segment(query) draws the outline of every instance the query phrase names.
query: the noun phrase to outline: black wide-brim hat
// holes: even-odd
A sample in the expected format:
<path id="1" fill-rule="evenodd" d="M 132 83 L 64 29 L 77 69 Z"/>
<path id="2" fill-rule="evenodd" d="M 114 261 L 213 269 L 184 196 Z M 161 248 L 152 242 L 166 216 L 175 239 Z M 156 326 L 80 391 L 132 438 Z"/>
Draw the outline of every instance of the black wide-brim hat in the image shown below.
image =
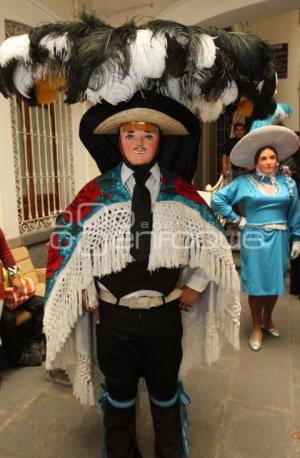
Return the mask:
<path id="1" fill-rule="evenodd" d="M 107 101 L 90 108 L 84 115 L 81 120 L 79 133 L 81 140 L 98 165 L 99 170 L 103 173 L 118 164 L 123 159 L 119 147 L 118 130 L 123 123 L 131 121 L 138 121 L 151 122 L 159 126 L 162 136 L 158 161 L 160 165 L 169 171 L 177 174 L 191 182 L 196 169 L 200 137 L 200 122 L 185 106 L 174 100 L 152 91 L 139 91 L 127 102 L 122 102 L 117 105 L 111 105 Z"/>

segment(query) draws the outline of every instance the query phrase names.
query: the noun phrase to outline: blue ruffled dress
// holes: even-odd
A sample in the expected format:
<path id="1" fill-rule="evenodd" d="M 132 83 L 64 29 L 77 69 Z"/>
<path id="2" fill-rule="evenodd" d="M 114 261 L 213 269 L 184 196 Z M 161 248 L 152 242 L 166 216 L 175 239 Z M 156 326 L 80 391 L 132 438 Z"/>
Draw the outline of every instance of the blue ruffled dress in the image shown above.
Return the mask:
<path id="1" fill-rule="evenodd" d="M 268 295 L 283 295 L 285 290 L 284 285 L 284 278 L 287 271 L 291 240 L 300 240 L 300 208 L 295 181 L 291 178 L 281 175 L 276 175 L 277 192 L 271 195 L 263 193 L 255 183 L 260 180 L 271 185 L 271 178 L 255 173 L 239 176 L 228 185 L 213 195 L 211 205 L 215 212 L 232 221 L 239 218 L 232 207 L 237 204 L 242 204 L 247 222 L 246 227 L 241 232 L 241 266 L 242 290 L 253 296 Z M 266 229 L 261 226 L 275 224 L 286 225 L 286 230 Z"/>

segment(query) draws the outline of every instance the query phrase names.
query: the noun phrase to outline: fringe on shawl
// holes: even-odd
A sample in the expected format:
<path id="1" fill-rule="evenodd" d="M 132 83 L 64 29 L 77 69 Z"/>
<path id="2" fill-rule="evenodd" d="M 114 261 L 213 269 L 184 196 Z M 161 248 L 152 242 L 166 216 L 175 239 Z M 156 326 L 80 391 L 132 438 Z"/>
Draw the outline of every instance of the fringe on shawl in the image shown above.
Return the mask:
<path id="1" fill-rule="evenodd" d="M 202 362 L 209 364 L 216 362 L 220 356 L 222 347 L 227 339 L 235 350 L 239 350 L 239 321 L 235 322 L 230 314 L 226 309 L 230 299 L 229 297 L 224 297 L 224 290 L 215 286 L 215 284 L 210 283 L 197 304 L 195 304 L 191 312 L 182 314 L 184 332 L 183 333 L 183 357 L 180 370 L 181 377 L 184 377 L 189 370 Z M 219 312 L 216 308 L 216 304 L 223 309 L 223 317 L 218 317 Z M 239 310 L 239 301 L 236 305 Z M 206 309 L 204 314 L 203 309 Z"/>
<path id="2" fill-rule="evenodd" d="M 190 314 L 183 314 L 184 335 L 183 342 L 184 355 L 180 373 L 185 374 L 189 369 L 202 361 L 211 364 L 219 358 L 224 335 L 235 349 L 239 349 L 239 316 L 240 312 L 239 293 L 239 279 L 234 265 L 230 248 L 223 234 L 199 217 L 198 212 L 178 202 L 161 202 L 156 204 L 154 212 L 153 237 L 149 262 L 149 271 L 164 266 L 169 267 L 188 266 L 194 268 L 201 268 L 211 282 L 207 289 L 201 296 L 200 302 L 194 306 Z M 67 372 L 73 384 L 73 395 L 85 405 L 90 405 L 96 403 L 99 386 L 99 370 L 93 362 L 97 360 L 92 353 L 93 330 L 87 325 L 83 316 L 82 297 L 82 288 L 88 291 L 90 306 L 94 306 L 97 300 L 95 286 L 91 278 L 121 270 L 131 259 L 127 239 L 128 225 L 120 231 L 118 204 L 110 214 L 118 227 L 117 234 L 112 231 L 105 237 L 94 228 L 101 228 L 103 223 L 100 211 L 85 224 L 81 240 L 66 266 L 61 272 L 51 293 L 46 307 L 44 325 L 47 338 L 47 369 L 62 368 Z M 159 234 L 168 232 L 175 235 L 161 240 Z M 191 223 L 188 230 L 183 233 L 180 228 L 188 221 Z M 105 247 L 105 252 L 97 252 L 96 247 Z M 156 237 L 159 242 L 156 247 L 153 241 Z M 126 204 L 121 204 L 123 215 Z M 93 259 L 89 254 L 94 251 Z"/>
<path id="3" fill-rule="evenodd" d="M 46 369 L 49 370 L 58 368 L 64 370 L 68 375 L 73 387 L 73 396 L 77 399 L 84 405 L 95 405 L 100 393 L 100 383 L 101 375 L 97 363 L 97 358 L 93 351 L 95 348 L 93 322 L 87 314 L 78 319 L 76 325 L 72 330 L 64 345 L 51 362 L 47 356 Z"/>

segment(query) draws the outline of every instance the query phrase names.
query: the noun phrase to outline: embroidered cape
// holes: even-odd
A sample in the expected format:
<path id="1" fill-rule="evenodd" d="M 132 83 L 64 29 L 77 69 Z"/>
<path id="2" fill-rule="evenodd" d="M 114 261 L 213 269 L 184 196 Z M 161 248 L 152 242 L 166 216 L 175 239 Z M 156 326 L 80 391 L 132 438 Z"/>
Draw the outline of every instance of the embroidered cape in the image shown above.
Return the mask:
<path id="1" fill-rule="evenodd" d="M 90 307 L 94 307 L 98 302 L 93 278 L 122 270 L 132 259 L 130 249 L 131 196 L 121 179 L 121 164 L 113 169 L 88 183 L 61 215 L 51 239 L 47 267 L 46 304 L 44 326 L 47 342 L 47 369 L 62 368 L 67 372 L 73 384 L 74 395 L 85 404 L 94 404 L 98 394 L 99 384 L 99 372 L 94 351 L 94 326 L 90 316 L 83 311 L 82 290 L 87 290 Z M 231 251 L 220 225 L 209 208 L 193 187 L 178 176 L 161 171 L 160 191 L 153 209 L 153 226 L 148 270 L 152 271 L 161 267 L 182 267 L 182 286 L 187 280 L 191 269 L 200 268 L 205 276 L 211 281 L 205 293 L 201 294 L 199 304 L 195 305 L 191 313 L 183 315 L 183 324 L 189 331 L 184 333 L 183 345 L 186 349 L 181 368 L 183 373 L 202 360 L 212 363 L 220 356 L 221 336 L 225 334 L 233 346 L 238 349 L 239 316 L 240 312 L 238 276 L 232 258 Z"/>

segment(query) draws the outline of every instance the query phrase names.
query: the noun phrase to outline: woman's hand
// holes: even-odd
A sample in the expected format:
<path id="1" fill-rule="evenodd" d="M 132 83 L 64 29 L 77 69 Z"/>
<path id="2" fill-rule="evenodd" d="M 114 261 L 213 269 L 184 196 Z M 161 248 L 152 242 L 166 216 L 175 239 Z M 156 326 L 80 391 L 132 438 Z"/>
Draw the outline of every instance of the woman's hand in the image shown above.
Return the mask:
<path id="1" fill-rule="evenodd" d="M 240 221 L 238 225 L 239 229 L 242 230 L 244 229 L 247 223 L 247 222 L 246 218 L 242 216 Z"/>
<path id="2" fill-rule="evenodd" d="M 189 286 L 183 286 L 182 289 L 182 294 L 179 299 L 180 303 L 180 306 L 181 310 L 188 312 L 199 298 L 201 293 L 188 287 Z"/>
<path id="3" fill-rule="evenodd" d="M 300 252 L 300 242 L 296 241 L 298 242 L 293 242 L 290 256 L 292 258 L 290 259 L 295 259 L 299 256 Z"/>
<path id="4" fill-rule="evenodd" d="M 10 283 L 12 287 L 16 290 L 22 295 L 24 295 L 24 286 L 21 280 L 18 275 L 10 279 Z"/>
<path id="5" fill-rule="evenodd" d="M 239 228 L 237 229 L 243 230 L 245 227 L 247 223 L 247 221 L 245 217 L 241 216 L 239 216 L 234 222 L 233 220 L 233 224 L 237 227 Z"/>

